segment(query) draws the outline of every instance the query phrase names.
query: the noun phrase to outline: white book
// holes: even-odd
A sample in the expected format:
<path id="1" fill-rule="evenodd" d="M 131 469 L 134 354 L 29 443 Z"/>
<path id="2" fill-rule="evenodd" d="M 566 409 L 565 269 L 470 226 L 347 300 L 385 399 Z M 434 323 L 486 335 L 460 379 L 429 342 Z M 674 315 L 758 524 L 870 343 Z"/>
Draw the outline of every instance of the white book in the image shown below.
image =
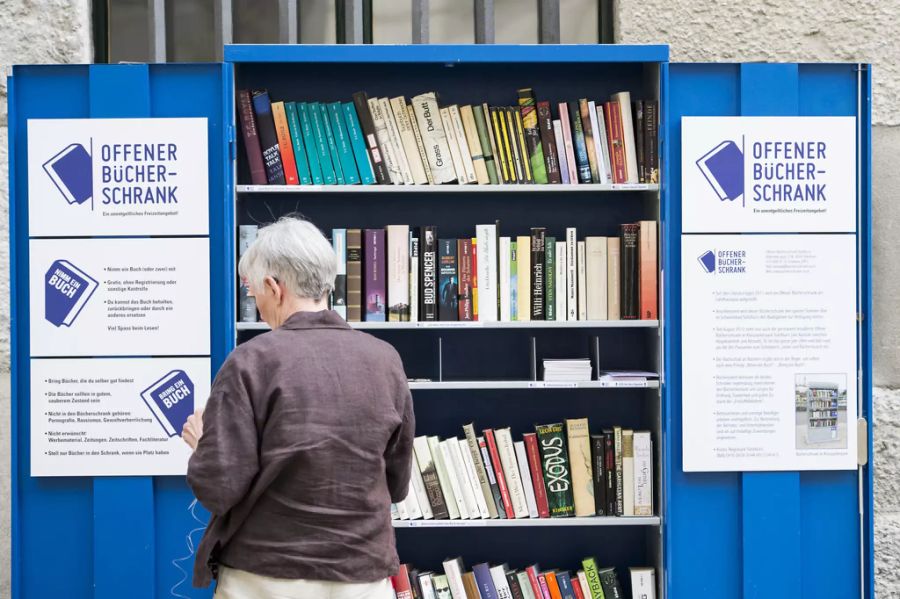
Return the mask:
<path id="1" fill-rule="evenodd" d="M 633 599 L 656 599 L 656 591 L 655 570 L 652 568 L 642 567 L 640 568 L 629 568 L 632 592 Z"/>
<path id="2" fill-rule="evenodd" d="M 460 513 L 449 474 L 447 469 L 446 469 L 440 442 L 437 436 L 427 437 L 428 445 L 435 467 L 442 492 L 450 519 L 460 519 Z"/>
<path id="3" fill-rule="evenodd" d="M 400 167 L 399 158 L 395 153 L 388 129 L 387 121 L 381 104 L 378 98 L 369 98 L 368 103 L 374 124 L 377 141 L 383 155 L 383 159 L 391 180 L 392 184 L 402 184 L 404 181 Z"/>
<path id="4" fill-rule="evenodd" d="M 391 503 L 390 505 L 391 517 L 392 520 L 400 520 L 399 510 L 397 504 L 395 503 Z"/>
<path id="5" fill-rule="evenodd" d="M 524 441 L 515 441 L 514 446 L 520 475 L 523 485 L 529 517 L 534 518 L 539 518 L 534 489 L 530 473 Z"/>
<path id="6" fill-rule="evenodd" d="M 569 173 L 569 179 L 571 184 L 575 184 L 579 183 L 575 158 L 573 141 L 567 103 L 563 102 L 559 104 L 560 121 L 563 135 L 563 146 Z M 559 153 L 563 153 L 561 149 Z"/>
<path id="7" fill-rule="evenodd" d="M 580 585 L 583 591 L 587 596 L 591 596 L 590 588 L 586 574 L 584 570 L 578 570 L 577 575 Z"/>
<path id="8" fill-rule="evenodd" d="M 485 322 L 494 322 L 498 320 L 498 274 L 497 224 L 481 224 L 476 226 L 477 253 L 478 299 L 478 320 Z"/>
<path id="9" fill-rule="evenodd" d="M 543 599 L 543 597 L 536 597 L 533 591 L 527 572 L 523 571 L 516 572 L 516 574 L 524 599 Z M 589 587 L 582 587 L 585 589 Z"/>
<path id="10" fill-rule="evenodd" d="M 622 430 L 622 439 L 623 455 L 622 459 L 623 479 L 623 492 L 624 516 L 634 516 L 634 486 L 635 482 L 634 471 L 634 451 L 633 438 L 634 434 L 633 430 Z"/>
<path id="11" fill-rule="evenodd" d="M 434 184 L 434 180 L 430 168 L 426 151 L 414 110 L 412 105 L 407 105 L 406 108 L 410 124 L 413 132 L 420 158 L 426 178 L 427 184 Z"/>
<path id="12" fill-rule="evenodd" d="M 482 147 L 474 114 L 473 107 L 469 105 L 465 105 L 459 109 L 468 145 L 468 150 L 472 160 L 477 183 L 481 185 L 486 185 L 490 184 L 489 174 L 487 169 Z"/>
<path id="13" fill-rule="evenodd" d="M 413 179 L 411 174 L 407 157 L 400 135 L 396 120 L 388 98 L 378 98 L 387 127 L 388 135 L 398 162 L 403 182 L 408 185 L 413 184 Z"/>
<path id="14" fill-rule="evenodd" d="M 653 516 L 653 480 L 654 476 L 652 439 L 649 431 L 635 431 L 633 436 L 634 448 L 634 516 Z"/>
<path id="15" fill-rule="evenodd" d="M 461 163 L 463 167 L 465 175 L 466 183 L 478 183 L 471 154 L 468 141 L 458 105 L 455 104 L 448 107 L 450 118 L 454 128 L 454 133 L 456 137 L 459 148 Z"/>
<path id="16" fill-rule="evenodd" d="M 575 228 L 566 228 L 566 253 L 567 269 L 566 273 L 567 279 L 566 283 L 567 315 L 567 321 L 573 321 L 578 320 L 578 285 L 577 266 L 578 262 L 577 249 L 577 236 Z"/>
<path id="17" fill-rule="evenodd" d="M 472 513 L 474 519 L 476 512 L 483 519 L 490 519 L 491 515 L 488 509 L 486 501 L 469 445 L 466 440 L 459 440 L 459 447 L 462 459 L 475 502 L 475 509 Z"/>
<path id="18" fill-rule="evenodd" d="M 567 158 L 566 154 L 561 122 L 558 118 L 552 121 L 554 138 L 556 145 L 560 170 L 561 180 L 563 184 L 570 184 Z"/>
<path id="19" fill-rule="evenodd" d="M 417 495 L 413 486 L 412 477 L 410 477 L 409 489 L 406 497 L 403 502 L 411 520 L 420 519 L 423 517 L 423 513 L 419 505 Z"/>
<path id="20" fill-rule="evenodd" d="M 419 574 L 418 579 L 422 592 L 422 599 L 437 599 L 435 592 L 431 574 L 430 572 L 426 572 Z"/>
<path id="21" fill-rule="evenodd" d="M 412 457 L 411 480 L 411 484 L 423 518 L 426 519 L 433 519 L 433 511 L 430 504 L 422 475 L 417 463 L 415 455 Z"/>
<path id="22" fill-rule="evenodd" d="M 586 315 L 588 320 L 606 320 L 608 315 L 607 310 L 608 291 L 607 287 L 608 281 L 608 259 L 607 254 L 608 246 L 607 237 L 585 237 L 585 247 L 586 259 L 585 263 L 586 277 Z"/>
<path id="23" fill-rule="evenodd" d="M 410 278 L 409 247 L 409 225 L 387 225 L 386 229 L 387 259 L 387 282 L 388 320 L 392 322 L 409 321 L 410 301 L 410 295 L 409 282 Z"/>
<path id="24" fill-rule="evenodd" d="M 626 183 L 639 183 L 637 164 L 636 149 L 634 135 L 634 123 L 633 119 L 630 92 L 625 91 L 617 93 L 612 96 L 612 100 L 619 102 L 624 132 L 625 157 L 626 161 Z"/>
<path id="25" fill-rule="evenodd" d="M 515 518 L 525 518 L 529 516 L 529 512 L 525 495 L 523 484 L 519 470 L 512 440 L 510 428 L 501 428 L 494 431 L 498 452 L 514 512 Z"/>
<path id="26" fill-rule="evenodd" d="M 577 286 L 578 292 L 578 311 L 577 320 L 587 320 L 587 304 L 586 265 L 586 249 L 584 240 L 577 243 L 577 272 L 578 282 Z"/>
<path id="27" fill-rule="evenodd" d="M 602 106 L 598 106 L 596 109 L 597 121 L 601 131 L 600 139 L 602 160 L 601 164 L 606 174 L 607 182 L 613 183 L 612 172 L 612 166 L 610 158 L 610 150 L 609 146 L 607 124 L 606 124 Z"/>
<path id="28" fill-rule="evenodd" d="M 440 108 L 440 116 L 446 136 L 453 168 L 456 175 L 457 182 L 460 184 L 466 184 L 470 181 L 468 181 L 462 161 L 459 149 L 459 143 L 456 136 L 456 130 L 451 118 L 449 108 Z"/>
<path id="29" fill-rule="evenodd" d="M 465 599 L 467 596 L 463 582 L 463 573 L 465 568 L 461 557 L 444 561 L 443 566 L 448 582 L 453 599 Z"/>
<path id="30" fill-rule="evenodd" d="M 438 106 L 436 95 L 433 91 L 413 97 L 412 104 L 419 130 L 422 137 L 430 170 L 435 184 L 441 184 L 453 182 L 457 177 L 452 163 L 449 145 L 446 135 Z"/>
<path id="31" fill-rule="evenodd" d="M 566 249 L 567 245 L 565 241 L 556 241 L 556 259 L 557 261 L 555 274 L 556 304 L 556 312 L 557 320 L 564 321 L 568 320 L 567 297 L 567 276 L 568 270 L 567 251 Z"/>
<path id="32" fill-rule="evenodd" d="M 494 500 L 489 477 L 488 469 L 482 459 L 479 443 L 479 438 L 475 436 L 474 423 L 470 423 L 463 426 L 464 433 L 466 438 L 466 448 L 461 448 L 465 451 L 467 447 L 470 459 L 467 463 L 472 465 L 485 507 L 488 513 L 488 518 L 497 518 L 498 514 Z"/>
<path id="33" fill-rule="evenodd" d="M 500 304 L 500 321 L 505 322 L 511 322 L 510 272 L 511 248 L 511 241 L 510 237 L 500 237 L 499 244 L 499 282 Z"/>
<path id="34" fill-rule="evenodd" d="M 471 516 L 467 508 L 467 502 L 463 494 L 463 487 L 461 483 L 463 480 L 455 466 L 454 461 L 454 452 L 449 439 L 445 439 L 439 443 L 439 449 L 444 463 L 444 467 L 447 473 L 447 477 L 461 519 L 470 519 Z"/>
<path id="35" fill-rule="evenodd" d="M 410 516 L 406 505 L 405 498 L 396 504 L 397 509 L 399 514 L 399 520 L 409 520 Z"/>
<path id="36" fill-rule="evenodd" d="M 489 104 L 483 102 L 482 107 L 483 115 L 485 120 L 487 132 L 497 174 L 497 184 L 502 185 L 504 184 L 503 178 L 501 172 L 501 158 L 498 152 L 498 147 L 495 139 Z"/>
<path id="37" fill-rule="evenodd" d="M 409 322 L 418 322 L 419 316 L 419 238 L 410 231 L 409 244 L 409 299 L 410 297 L 409 318 Z"/>
<path id="38" fill-rule="evenodd" d="M 346 229 L 332 229 L 332 242 L 337 261 L 335 290 L 332 296 L 332 307 L 342 318 L 347 319 L 346 284 Z"/>
<path id="39" fill-rule="evenodd" d="M 506 565 L 499 565 L 488 568 L 497 594 L 498 599 L 513 599 L 513 595 L 508 583 L 506 576 L 507 569 Z"/>
<path id="40" fill-rule="evenodd" d="M 480 486 L 474 474 L 474 466 L 470 474 L 470 468 L 466 461 L 465 457 L 469 454 L 466 442 L 454 437 L 449 439 L 448 445 L 451 451 L 453 460 L 454 468 L 457 472 L 466 509 L 471 519 L 483 518 L 487 517 L 486 506 L 484 515 L 482 515 L 477 498 L 481 493 Z"/>
<path id="41" fill-rule="evenodd" d="M 605 129 L 600 129 L 595 101 L 588 101 L 588 110 L 593 134 L 592 139 L 594 145 L 596 158 L 598 165 L 598 183 L 607 184 L 612 182 L 611 174 L 608 170 L 608 160 L 605 168 L 604 163 L 602 141 L 605 137 L 606 133 Z"/>
<path id="42" fill-rule="evenodd" d="M 407 167 L 410 173 L 412 182 L 417 185 L 423 185 L 429 183 L 427 178 L 414 131 L 407 110 L 404 96 L 398 96 L 390 100 L 390 105 L 400 141 L 403 149 Z"/>

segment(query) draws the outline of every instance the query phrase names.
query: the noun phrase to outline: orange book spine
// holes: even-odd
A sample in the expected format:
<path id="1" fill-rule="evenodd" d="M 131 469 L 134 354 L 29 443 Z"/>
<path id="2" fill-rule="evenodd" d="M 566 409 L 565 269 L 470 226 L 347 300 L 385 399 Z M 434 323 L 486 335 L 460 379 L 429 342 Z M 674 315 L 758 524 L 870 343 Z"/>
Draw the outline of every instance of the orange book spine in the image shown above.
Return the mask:
<path id="1" fill-rule="evenodd" d="M 624 136 L 624 132 L 622 128 L 622 123 L 621 108 L 618 102 L 607 102 L 604 106 L 608 114 L 607 125 L 609 129 L 609 145 L 614 183 L 625 183 L 627 179 L 625 159 Z"/>
<path id="2" fill-rule="evenodd" d="M 299 185 L 299 180 L 288 122 L 287 120 L 283 102 L 272 102 L 272 111 L 279 148 L 281 155 L 284 169 L 285 183 L 289 185 Z"/>
<path id="3" fill-rule="evenodd" d="M 639 297 L 640 319 L 658 320 L 658 252 L 657 225 L 656 221 L 640 221 L 639 240 Z"/>
<path id="4" fill-rule="evenodd" d="M 562 597 L 556 577 L 556 573 L 553 571 L 550 571 L 543 573 L 545 577 L 549 592 L 552 599 L 562 599 Z"/>

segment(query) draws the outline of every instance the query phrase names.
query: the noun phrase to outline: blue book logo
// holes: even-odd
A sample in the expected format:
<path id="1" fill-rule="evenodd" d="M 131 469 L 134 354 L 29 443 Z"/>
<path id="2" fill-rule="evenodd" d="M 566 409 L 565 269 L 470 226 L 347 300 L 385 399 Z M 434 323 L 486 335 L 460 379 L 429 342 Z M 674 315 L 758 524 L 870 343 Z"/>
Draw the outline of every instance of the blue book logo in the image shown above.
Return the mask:
<path id="1" fill-rule="evenodd" d="M 173 370 L 141 392 L 141 396 L 153 414 L 168 436 L 172 437 L 180 434 L 187 419 L 194 411 L 194 384 L 183 370 Z"/>
<path id="2" fill-rule="evenodd" d="M 94 292 L 98 285 L 97 281 L 81 270 L 66 260 L 55 260 L 45 274 L 45 319 L 58 327 L 62 325 L 68 326 L 72 324 Z"/>
<path id="3" fill-rule="evenodd" d="M 63 196 L 69 204 L 82 204 L 92 198 L 92 157 L 82 144 L 74 143 L 65 148 L 43 164 L 43 168 Z"/>
<path id="4" fill-rule="evenodd" d="M 695 162 L 698 167 L 721 201 L 734 200 L 743 195 L 744 191 L 744 157 L 741 150 L 734 141 L 726 140 L 716 146 Z"/>
<path id="5" fill-rule="evenodd" d="M 698 260 L 705 272 L 711 273 L 715 272 L 716 266 L 716 259 L 714 251 L 708 250 L 698 257 Z"/>

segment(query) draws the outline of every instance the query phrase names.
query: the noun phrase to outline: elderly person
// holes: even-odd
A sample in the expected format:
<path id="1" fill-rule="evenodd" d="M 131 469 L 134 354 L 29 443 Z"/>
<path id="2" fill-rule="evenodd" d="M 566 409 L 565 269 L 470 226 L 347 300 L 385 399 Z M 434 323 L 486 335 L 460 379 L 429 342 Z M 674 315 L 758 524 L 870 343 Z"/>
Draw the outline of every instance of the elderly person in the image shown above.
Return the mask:
<path id="1" fill-rule="evenodd" d="M 314 598 L 319 599 L 389 599 L 393 596 L 389 577 L 399 569 L 389 505 L 405 498 L 409 485 L 414 425 L 411 397 L 401 360 L 392 345 L 350 328 L 340 316 L 326 307 L 336 274 L 336 259 L 332 246 L 313 224 L 297 218 L 284 218 L 260 230 L 258 238 L 240 260 L 239 271 L 263 318 L 273 330 L 238 346 L 225 361 L 216 377 L 205 410 L 190 417 L 182 436 L 193 449 L 187 480 L 199 501 L 213 514 L 196 554 L 194 585 L 205 586 L 217 576 L 216 599 Z"/>

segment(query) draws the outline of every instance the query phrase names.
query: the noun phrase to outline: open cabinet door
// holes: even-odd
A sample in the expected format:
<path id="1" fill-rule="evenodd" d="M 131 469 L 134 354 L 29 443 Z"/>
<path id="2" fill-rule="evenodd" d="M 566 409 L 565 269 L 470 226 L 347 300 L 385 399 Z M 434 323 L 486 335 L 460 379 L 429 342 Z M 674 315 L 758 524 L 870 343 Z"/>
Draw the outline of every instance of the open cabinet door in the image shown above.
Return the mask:
<path id="1" fill-rule="evenodd" d="M 873 597 L 872 472 L 864 457 L 871 454 L 871 281 L 870 70 L 866 64 L 669 64 L 665 81 L 665 217 L 673 234 L 665 264 L 670 284 L 665 291 L 669 332 L 666 347 L 669 402 L 665 540 L 666 586 L 669 598 L 710 597 L 725 599 L 774 597 L 843 599 Z M 812 313 L 830 302 L 832 289 L 845 288 L 840 316 L 844 344 L 852 350 L 832 390 L 826 358 L 821 369 L 809 368 L 820 356 L 807 356 L 791 375 L 790 391 L 779 395 L 786 404 L 770 435 L 742 428 L 722 415 L 729 410 L 744 416 L 757 408 L 721 401 L 731 388 L 737 396 L 766 395 L 757 383 L 723 380 L 739 371 L 721 366 L 746 328 L 743 316 L 726 322 L 711 310 L 705 314 L 717 343 L 698 348 L 695 341 L 705 335 L 695 313 L 697 305 L 716 306 L 698 281 L 705 276 L 727 291 L 731 274 L 745 265 L 767 276 L 778 269 L 752 264 L 758 255 L 769 259 L 777 250 L 798 257 L 798 247 L 811 261 L 781 287 L 799 291 L 812 272 L 823 294 L 802 302 Z M 803 197 L 789 201 L 756 188 L 751 162 L 766 163 L 766 147 L 751 145 L 751 135 L 731 135 L 724 119 L 716 142 L 698 153 L 694 145 L 697 129 L 690 117 L 846 117 L 789 123 L 770 120 L 745 124 L 747 132 L 768 128 L 758 139 L 801 143 L 828 138 L 828 146 L 791 146 L 787 162 L 813 166 L 812 177 L 830 177 L 818 166 L 840 154 L 844 163 L 821 168 L 841 169 L 842 181 L 829 180 L 827 190 L 802 182 Z M 757 455 L 742 460 L 695 460 L 703 448 L 734 447 L 745 433 L 758 441 Z M 839 203 L 846 209 L 832 220 L 822 219 L 810 227 L 795 219 L 797 210 L 834 211 Z M 783 364 L 747 366 L 746 373 L 766 379 L 776 389 Z M 778 355 L 779 337 L 791 322 L 771 317 L 770 355 Z M 763 460 L 762 454 L 779 451 L 778 435 L 791 444 L 780 460 Z M 734 217 L 729 225 L 698 227 L 700 219 L 713 223 L 725 209 Z M 764 276 L 757 288 L 745 285 L 759 308 L 767 305 L 755 294 L 769 290 Z M 826 260 L 840 245 L 843 267 Z M 704 177 L 705 193 L 698 193 L 690 177 Z M 756 226 L 761 208 L 771 215 L 765 226 Z M 714 379 L 702 394 L 695 378 Z M 833 401 L 821 413 L 820 397 Z M 695 368 L 698 356 L 707 361 L 703 369 Z M 843 128 L 843 135 L 831 136 L 833 127 Z M 782 156 L 771 156 L 770 163 L 785 162 Z M 744 247 L 756 247 L 755 253 L 741 254 Z M 768 400 L 762 397 L 757 407 L 764 410 Z M 828 196 L 840 185 L 840 197 Z M 717 152 L 721 162 L 707 162 Z M 822 344 L 823 355 L 834 347 Z M 729 425 L 732 433 L 718 436 Z"/>
<path id="2" fill-rule="evenodd" d="M 199 526 L 188 509 L 193 497 L 182 476 L 84 476 L 77 465 L 68 473 L 56 462 L 47 477 L 33 476 L 48 453 L 33 453 L 42 436 L 75 435 L 81 422 L 76 406 L 59 406 L 53 433 L 44 429 L 51 411 L 37 413 L 33 407 L 58 391 L 43 390 L 53 376 L 34 378 L 32 370 L 48 373 L 66 363 L 83 378 L 71 381 L 73 392 L 104 363 L 104 379 L 132 376 L 131 365 L 144 361 L 190 359 L 206 375 L 192 380 L 198 399 L 225 357 L 233 337 L 234 305 L 220 300 L 233 290 L 231 217 L 233 202 L 233 100 L 231 66 L 222 64 L 133 64 L 77 66 L 16 66 L 9 80 L 10 233 L 12 305 L 12 597 L 143 598 L 165 597 L 183 577 L 186 581 L 171 592 L 177 596 L 209 597 L 212 590 L 196 591 L 174 561 L 190 555 L 185 534 Z M 96 343 L 108 328 L 84 326 L 108 317 L 113 275 L 97 263 L 88 279 L 89 295 L 49 330 L 68 338 L 56 344 L 33 334 L 49 320 L 51 280 L 42 281 L 46 264 L 32 264 L 47 251 L 60 253 L 53 258 L 74 260 L 62 249 L 91 248 L 99 261 L 115 247 L 129 255 L 172 253 L 186 244 L 203 251 L 180 259 L 178 269 L 209 263 L 191 300 L 209 309 L 193 315 L 208 338 L 189 339 L 183 334 L 164 339 L 171 346 L 162 351 L 150 340 L 141 352 Z M 126 121 L 118 132 L 104 119 L 158 119 L 177 136 L 180 123 L 189 123 L 194 133 L 178 151 L 178 173 L 168 164 L 170 181 L 192 181 L 192 192 L 170 188 L 169 210 L 195 211 L 191 227 L 145 227 L 89 220 L 109 207 L 100 193 L 97 162 L 112 147 L 97 140 L 120 138 L 122 144 L 146 142 L 147 136 L 128 139 Z M 59 449 L 66 451 L 98 442 L 87 437 L 105 436 L 102 443 L 111 451 L 122 450 L 123 442 L 97 430 Z M 127 399 L 134 402 L 132 418 L 157 424 L 151 403 L 139 393 Z M 161 419 L 155 447 L 180 441 L 177 425 L 166 437 Z M 28 196 L 38 182 L 57 185 L 44 199 Z M 130 203 L 129 211 L 151 210 L 155 204 Z M 121 223 L 141 220 L 120 210 Z M 181 274 L 171 269 L 164 278 L 180 281 Z M 122 274 L 121 286 L 141 286 Z M 76 141 L 70 133 L 80 127 L 86 133 Z M 38 156 L 37 146 L 55 151 L 47 156 Z M 189 572 L 193 561 L 186 558 L 180 568 Z M 77 123 L 48 119 L 98 119 Z M 156 126 L 143 122 L 141 132 Z M 103 305 L 100 317 L 90 315 Z M 65 296 L 70 288 L 55 287 Z M 175 395 L 162 402 L 169 407 Z M 127 423 L 118 434 L 127 435 Z"/>

